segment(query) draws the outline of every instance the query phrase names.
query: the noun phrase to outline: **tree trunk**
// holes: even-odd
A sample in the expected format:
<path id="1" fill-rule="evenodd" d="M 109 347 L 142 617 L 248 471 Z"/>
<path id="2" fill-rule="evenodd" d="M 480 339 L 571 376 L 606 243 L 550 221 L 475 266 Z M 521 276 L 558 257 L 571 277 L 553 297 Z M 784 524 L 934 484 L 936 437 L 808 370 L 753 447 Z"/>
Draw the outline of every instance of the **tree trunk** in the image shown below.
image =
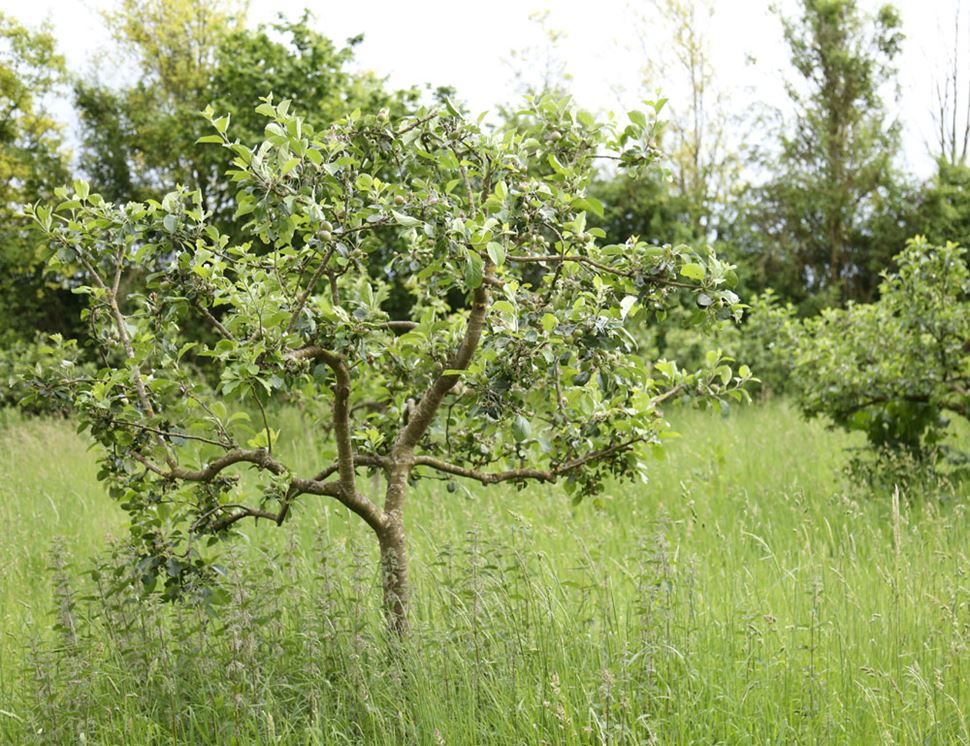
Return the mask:
<path id="1" fill-rule="evenodd" d="M 385 619 L 389 630 L 396 635 L 401 636 L 405 635 L 409 629 L 408 612 L 409 590 L 406 545 L 403 525 L 389 525 L 379 537 L 381 570 Z"/>
<path id="2" fill-rule="evenodd" d="M 389 470 L 387 491 L 385 505 L 385 523 L 378 535 L 381 555 L 381 570 L 385 617 L 389 630 L 401 637 L 407 633 L 409 625 L 408 621 L 409 591 L 406 542 L 403 517 L 404 502 L 408 485 L 409 466 L 405 465 L 396 465 Z"/>

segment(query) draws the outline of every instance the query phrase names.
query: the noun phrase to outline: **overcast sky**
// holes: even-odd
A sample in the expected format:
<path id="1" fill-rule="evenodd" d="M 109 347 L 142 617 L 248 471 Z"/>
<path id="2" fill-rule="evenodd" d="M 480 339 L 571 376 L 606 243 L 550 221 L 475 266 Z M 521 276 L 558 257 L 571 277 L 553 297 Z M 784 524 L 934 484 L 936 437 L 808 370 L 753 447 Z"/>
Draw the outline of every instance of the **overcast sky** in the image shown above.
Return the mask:
<path id="1" fill-rule="evenodd" d="M 516 96 L 509 60 L 511 50 L 543 46 L 543 33 L 530 14 L 548 9 L 548 27 L 565 32 L 559 53 L 567 60 L 575 97 L 585 108 L 617 110 L 636 106 L 644 94 L 640 81 L 645 52 L 631 22 L 631 9 L 646 11 L 648 0 L 492 0 L 474 3 L 460 0 L 372 0 L 368 2 L 341 0 L 250 0 L 251 22 L 273 21 L 280 12 L 295 18 L 305 7 L 313 11 L 318 29 L 338 42 L 363 32 L 365 41 L 357 49 L 357 66 L 388 76 L 396 87 L 424 83 L 455 86 L 473 110 L 488 110 Z M 781 82 L 788 61 L 778 18 L 769 11 L 770 0 L 718 0 L 711 30 L 713 54 L 721 84 L 737 112 L 748 110 L 755 104 L 784 107 L 785 98 Z M 935 76 L 952 43 L 954 8 L 962 4 L 966 29 L 970 29 L 970 0 L 898 0 L 907 39 L 900 64 L 901 100 L 892 107 L 905 123 L 905 158 L 910 168 L 925 176 L 933 168 L 925 146 L 933 124 L 930 116 Z M 49 17 L 72 70 L 87 71 L 91 54 L 107 45 L 107 36 L 97 10 L 113 5 L 109 0 L 0 0 L 0 9 L 31 25 Z M 970 66 L 970 37 L 964 33 L 964 62 Z M 873 10 L 882 2 L 859 0 L 862 7 Z M 794 8 L 794 0 L 781 0 L 782 9 Z M 663 44 L 654 39 L 658 51 L 663 56 Z M 676 97 L 676 89 L 664 93 Z"/>

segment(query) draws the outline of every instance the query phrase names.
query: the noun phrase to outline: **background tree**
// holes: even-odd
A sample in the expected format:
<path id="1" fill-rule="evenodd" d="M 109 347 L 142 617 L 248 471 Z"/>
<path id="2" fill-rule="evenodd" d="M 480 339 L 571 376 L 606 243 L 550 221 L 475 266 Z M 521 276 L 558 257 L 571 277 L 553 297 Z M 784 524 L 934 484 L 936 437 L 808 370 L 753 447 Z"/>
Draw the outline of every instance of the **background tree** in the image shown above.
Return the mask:
<path id="1" fill-rule="evenodd" d="M 778 152 L 760 163 L 772 175 L 769 181 L 751 195 L 753 224 L 750 239 L 764 274 L 785 297 L 800 301 L 815 295 L 814 306 L 873 297 L 880 275 L 902 243 L 902 235 L 884 235 L 875 229 L 894 226 L 894 220 L 879 221 L 877 217 L 898 208 L 898 180 L 893 163 L 899 148 L 899 124 L 889 118 L 881 93 L 894 82 L 894 63 L 902 42 L 899 15 L 891 5 L 881 7 L 873 18 L 863 14 L 855 0 L 801 0 L 801 14 L 796 18 L 783 18 L 784 31 L 798 79 L 786 85 L 797 116 L 781 135 Z"/>
<path id="2" fill-rule="evenodd" d="M 572 75 L 569 71 L 562 45 L 566 37 L 566 32 L 552 26 L 550 19 L 550 10 L 532 12 L 528 18 L 537 28 L 541 35 L 541 43 L 520 49 L 514 49 L 509 52 L 507 64 L 512 73 L 516 91 L 521 96 L 529 96 L 539 98 L 545 95 L 551 95 L 561 97 L 568 96 Z M 502 111 L 504 117 L 508 118 L 518 107 L 510 106 Z"/>
<path id="3" fill-rule="evenodd" d="M 914 208 L 907 221 L 912 233 L 925 235 L 932 244 L 944 244 L 951 241 L 965 247 L 970 245 L 970 168 L 964 163 L 952 163 L 942 158 L 937 161 L 937 172 L 924 184 L 913 200 Z"/>
<path id="4" fill-rule="evenodd" d="M 642 88 L 649 99 L 660 89 L 674 92 L 665 105 L 666 125 L 661 143 L 664 165 L 669 167 L 673 197 L 686 211 L 687 225 L 681 224 L 678 230 L 687 232 L 693 241 L 702 243 L 717 238 L 717 218 L 739 185 L 741 161 L 730 140 L 739 123 L 729 114 L 712 59 L 710 30 L 715 10 L 713 0 L 650 0 L 646 12 L 634 12 L 634 25 L 644 59 Z"/>
<path id="5" fill-rule="evenodd" d="M 935 138 L 936 156 L 950 165 L 965 164 L 970 143 L 970 97 L 961 46 L 969 38 L 961 35 L 961 17 L 959 3 L 954 7 L 952 33 L 952 46 L 944 61 L 943 68 L 934 80 L 934 90 L 936 101 L 936 107 L 932 113 Z"/>
<path id="6" fill-rule="evenodd" d="M 741 309 L 727 284 L 731 266 L 681 247 L 658 248 L 633 240 L 621 245 L 600 245 L 582 207 L 596 157 L 608 148 L 623 166 L 635 167 L 650 153 L 649 132 L 635 121 L 618 131 L 545 98 L 531 114 L 536 126 L 526 134 L 511 128 L 488 135 L 453 111 L 423 111 L 408 119 L 353 114 L 320 131 L 290 111 L 288 102 L 262 104 L 267 140 L 252 148 L 228 138 L 228 119 L 213 118 L 214 136 L 232 154 L 239 213 L 250 217 L 245 232 L 274 248 L 264 256 L 233 243 L 210 223 L 200 192 L 181 189 L 156 202 L 114 205 L 91 193 L 83 182 L 55 209 L 39 208 L 34 215 L 57 249 L 57 261 L 81 264 L 87 271 L 88 316 L 107 365 L 93 378 L 52 371 L 77 402 L 83 422 L 104 448 L 101 476 L 131 516 L 133 537 L 142 549 L 137 569 L 149 590 L 162 577 L 167 594 L 176 595 L 204 569 L 211 552 L 198 536 L 223 534 L 248 517 L 283 523 L 306 494 L 331 497 L 364 520 L 378 536 L 387 619 L 399 631 L 406 627 L 408 593 L 404 511 L 411 483 L 429 474 L 490 484 L 564 481 L 577 498 L 600 491 L 606 479 L 636 477 L 666 428 L 660 404 L 676 398 L 736 396 L 749 371 L 734 372 L 713 352 L 706 370 L 688 374 L 667 360 L 650 367 L 637 353 L 626 325 L 662 309 L 674 290 L 689 289 L 710 315 L 737 315 Z M 333 434 L 315 475 L 296 475 L 285 461 L 292 434 L 280 432 L 273 400 L 282 392 L 300 391 L 328 416 Z M 381 306 L 389 284 L 369 270 L 368 254 L 384 249 L 379 229 L 393 225 L 404 240 L 391 262 L 407 271 L 414 300 L 407 320 L 391 320 Z M 219 369 L 217 391 L 206 390 L 181 361 L 193 345 Z M 190 314 L 209 321 L 220 340 L 211 346 L 185 341 L 181 323 Z M 382 507 L 363 492 L 357 476 L 360 469 L 376 470 L 387 484 Z M 126 274 L 145 266 L 154 270 L 147 293 L 121 296 Z M 534 163 L 553 165 L 541 178 Z M 234 402 L 251 407 L 253 422 Z"/>
<path id="7" fill-rule="evenodd" d="M 200 190 L 205 204 L 222 230 L 233 232 L 232 183 L 224 177 L 224 165 L 214 152 L 194 147 L 195 141 L 209 131 L 199 112 L 212 103 L 233 120 L 234 130 L 251 142 L 262 136 L 263 122 L 252 112 L 260 97 L 269 94 L 305 103 L 310 121 L 319 127 L 358 108 L 371 114 L 387 106 L 398 111 L 413 104 L 417 92 L 385 93 L 382 81 L 368 73 L 353 74 L 347 70 L 358 36 L 342 49 L 311 28 L 312 16 L 307 12 L 297 21 L 284 20 L 252 29 L 244 28 L 245 4 L 224 0 L 182 0 L 149 4 L 127 2 L 107 17 L 120 49 L 140 66 L 137 81 L 116 89 L 96 81 L 78 83 L 75 97 L 81 116 L 83 143 L 80 165 L 97 191 L 112 199 L 157 197 L 176 182 Z"/>
<path id="8" fill-rule="evenodd" d="M 878 302 L 871 304 L 851 304 L 845 309 L 827 309 L 818 318 L 807 321 L 797 343 L 795 376 L 802 405 L 808 415 L 824 414 L 844 428 L 864 431 L 873 447 L 906 450 L 921 458 L 942 438 L 945 412 L 970 419 L 970 278 L 965 259 L 965 250 L 953 244 L 934 246 L 918 236 L 896 258 L 899 270 L 883 279 Z"/>
<path id="9" fill-rule="evenodd" d="M 79 165 L 93 178 L 99 190 L 112 199 L 140 198 L 161 192 L 163 184 L 181 183 L 199 188 L 206 197 L 211 183 L 221 179 L 221 173 L 192 146 L 204 129 L 198 113 L 209 103 L 211 72 L 216 63 L 218 47 L 230 34 L 243 28 L 246 4 L 233 0 L 122 0 L 118 8 L 103 15 L 116 46 L 116 54 L 138 72 L 137 77 L 116 90 L 96 80 L 76 84 L 76 101 L 82 126 L 82 152 Z M 249 96 L 265 95 L 266 91 L 258 91 Z"/>
<path id="10" fill-rule="evenodd" d="M 18 215 L 26 204 L 50 197 L 49 185 L 63 182 L 67 172 L 66 158 L 62 149 L 61 130 L 45 109 L 43 99 L 64 82 L 64 61 L 56 52 L 55 42 L 48 28 L 31 30 L 0 12 L 0 346 L 18 339 L 32 338 L 37 328 L 51 332 L 71 330 L 79 306 L 69 292 L 44 274 L 45 257 L 42 238 L 32 223 Z"/>

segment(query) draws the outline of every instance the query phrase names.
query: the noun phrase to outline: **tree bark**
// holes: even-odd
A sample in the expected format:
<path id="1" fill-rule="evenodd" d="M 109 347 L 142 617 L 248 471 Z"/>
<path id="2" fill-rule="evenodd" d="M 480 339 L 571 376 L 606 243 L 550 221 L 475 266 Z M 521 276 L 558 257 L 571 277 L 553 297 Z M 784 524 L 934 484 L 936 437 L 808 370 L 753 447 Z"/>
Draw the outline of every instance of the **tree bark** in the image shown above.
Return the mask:
<path id="1" fill-rule="evenodd" d="M 409 627 L 408 613 L 409 609 L 409 586 L 405 534 L 403 525 L 399 523 L 395 526 L 389 525 L 379 537 L 381 570 L 385 618 L 389 631 L 398 636 L 403 636 L 407 634 Z"/>
<path id="2" fill-rule="evenodd" d="M 396 464 L 389 470 L 385 509 L 384 524 L 378 533 L 385 618 L 390 631 L 399 636 L 407 635 L 409 627 L 409 589 L 406 539 L 403 516 L 404 502 L 408 485 L 409 464 Z"/>

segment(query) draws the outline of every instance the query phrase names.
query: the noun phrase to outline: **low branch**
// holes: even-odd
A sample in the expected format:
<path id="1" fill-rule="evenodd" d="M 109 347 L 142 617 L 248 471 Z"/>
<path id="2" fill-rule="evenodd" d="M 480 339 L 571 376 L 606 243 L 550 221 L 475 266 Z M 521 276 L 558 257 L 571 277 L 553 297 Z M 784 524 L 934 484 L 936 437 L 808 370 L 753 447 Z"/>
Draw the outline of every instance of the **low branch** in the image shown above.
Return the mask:
<path id="1" fill-rule="evenodd" d="M 250 463 L 277 475 L 281 475 L 287 471 L 285 467 L 273 458 L 266 449 L 245 450 L 240 449 L 231 451 L 210 462 L 200 469 L 187 469 L 174 464 L 166 469 L 158 466 L 138 452 L 131 452 L 133 457 L 151 471 L 166 479 L 199 482 L 210 482 L 221 472 L 230 466 L 240 463 Z"/>
<path id="2" fill-rule="evenodd" d="M 240 520 L 248 517 L 259 518 L 276 521 L 277 515 L 269 512 L 244 506 L 220 506 L 229 509 L 233 507 L 239 508 L 238 509 L 212 523 L 208 530 L 214 533 L 225 530 Z"/>
<path id="3" fill-rule="evenodd" d="M 498 472 L 489 472 L 463 467 L 429 456 L 417 456 L 414 460 L 414 466 L 425 466 L 439 471 L 457 476 L 474 480 L 486 485 L 509 481 L 513 481 L 530 479 L 545 482 L 553 482 L 557 479 L 554 471 L 533 469 L 517 469 Z"/>
<path id="4" fill-rule="evenodd" d="M 514 469 L 497 472 L 489 472 L 460 466 L 429 456 L 416 456 L 413 462 L 415 466 L 424 466 L 457 476 L 474 480 L 486 485 L 510 481 L 518 481 L 531 480 L 550 483 L 556 482 L 558 478 L 587 464 L 604 459 L 619 452 L 626 451 L 645 439 L 637 438 L 589 453 L 582 457 L 564 463 L 552 469 L 545 470 L 526 468 Z"/>

